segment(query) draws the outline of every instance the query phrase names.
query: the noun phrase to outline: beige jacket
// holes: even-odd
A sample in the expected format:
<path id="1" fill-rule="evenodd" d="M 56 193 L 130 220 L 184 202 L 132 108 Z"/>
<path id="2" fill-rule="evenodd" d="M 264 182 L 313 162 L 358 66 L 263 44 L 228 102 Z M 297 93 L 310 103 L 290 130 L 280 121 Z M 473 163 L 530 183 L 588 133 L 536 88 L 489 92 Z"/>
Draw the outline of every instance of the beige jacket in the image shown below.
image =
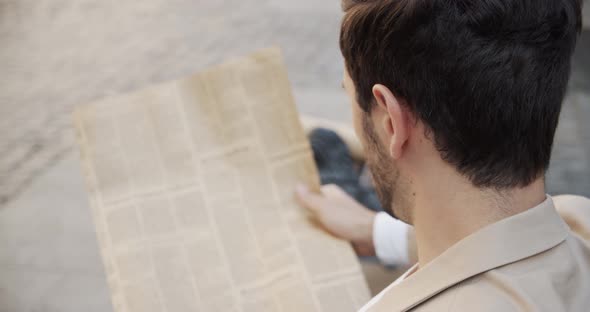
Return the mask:
<path id="1" fill-rule="evenodd" d="M 462 240 L 430 263 L 388 289 L 366 310 L 371 312 L 416 311 L 571 311 L 590 312 L 590 212 L 590 200 L 581 197 L 564 196 L 548 199 L 539 206 L 491 225 Z"/>

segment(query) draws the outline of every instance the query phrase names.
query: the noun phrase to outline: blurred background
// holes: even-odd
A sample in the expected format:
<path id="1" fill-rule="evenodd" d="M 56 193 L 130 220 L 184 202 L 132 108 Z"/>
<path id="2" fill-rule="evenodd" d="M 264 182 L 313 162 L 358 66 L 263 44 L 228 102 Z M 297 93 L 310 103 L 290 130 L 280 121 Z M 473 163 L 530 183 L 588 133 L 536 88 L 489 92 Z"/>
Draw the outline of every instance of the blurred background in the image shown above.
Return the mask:
<path id="1" fill-rule="evenodd" d="M 94 232 L 72 130 L 70 114 L 75 106 L 108 96 L 138 89 L 157 83 L 185 76 L 230 57 L 239 56 L 270 45 L 279 45 L 283 50 L 300 112 L 345 122 L 350 121 L 349 105 L 341 89 L 342 61 L 338 47 L 338 37 L 341 14 L 339 0 L 145 0 L 141 1 L 103 0 L 0 0 L 0 312 L 41 311 L 112 311 Z M 572 79 L 556 140 L 553 160 L 548 177 L 548 190 L 551 194 L 568 193 L 590 196 L 590 60 L 590 26 L 582 33 L 574 61 Z M 590 4 L 585 9 L 586 20 L 590 22 Z"/>

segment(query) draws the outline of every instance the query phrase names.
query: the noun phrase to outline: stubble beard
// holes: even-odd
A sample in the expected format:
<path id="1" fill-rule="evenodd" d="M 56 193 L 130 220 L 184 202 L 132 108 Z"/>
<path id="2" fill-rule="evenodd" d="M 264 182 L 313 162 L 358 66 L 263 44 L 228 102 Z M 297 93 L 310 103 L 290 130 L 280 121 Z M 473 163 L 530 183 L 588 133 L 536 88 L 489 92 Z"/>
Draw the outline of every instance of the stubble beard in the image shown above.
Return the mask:
<path id="1" fill-rule="evenodd" d="M 362 124 L 366 148 L 366 163 L 372 175 L 375 190 L 385 212 L 395 218 L 406 222 L 410 222 L 407 210 L 411 207 L 406 207 L 408 204 L 406 200 L 407 194 L 403 193 L 399 186 L 400 178 L 400 173 L 386 151 L 380 142 L 376 132 L 368 114 L 365 114 L 362 118 Z"/>

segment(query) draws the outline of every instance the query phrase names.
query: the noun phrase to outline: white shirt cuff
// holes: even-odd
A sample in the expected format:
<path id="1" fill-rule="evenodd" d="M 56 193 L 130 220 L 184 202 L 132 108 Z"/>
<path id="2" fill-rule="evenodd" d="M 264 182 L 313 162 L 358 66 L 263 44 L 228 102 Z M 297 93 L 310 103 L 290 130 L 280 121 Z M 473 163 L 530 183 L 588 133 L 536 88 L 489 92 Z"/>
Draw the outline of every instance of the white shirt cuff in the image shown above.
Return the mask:
<path id="1" fill-rule="evenodd" d="M 385 212 L 379 212 L 375 217 L 373 227 L 373 242 L 377 257 L 384 265 L 399 266 L 404 266 L 409 264 L 408 235 L 409 225 L 395 219 Z"/>

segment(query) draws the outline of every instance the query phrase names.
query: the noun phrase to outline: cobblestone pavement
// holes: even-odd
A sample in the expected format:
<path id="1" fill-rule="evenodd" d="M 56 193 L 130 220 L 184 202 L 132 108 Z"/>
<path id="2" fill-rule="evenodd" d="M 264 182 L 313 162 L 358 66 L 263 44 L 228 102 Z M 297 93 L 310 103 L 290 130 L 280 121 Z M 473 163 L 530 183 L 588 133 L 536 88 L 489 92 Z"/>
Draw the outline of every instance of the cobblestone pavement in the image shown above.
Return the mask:
<path id="1" fill-rule="evenodd" d="M 4 76 L 0 91 L 0 206 L 25 188 L 41 172 L 72 148 L 72 140 L 69 113 L 75 105 L 99 98 L 186 75 L 231 56 L 242 54 L 272 44 L 279 44 L 284 50 L 295 91 L 308 88 L 338 92 L 336 88 L 340 75 L 341 62 L 336 43 L 340 15 L 337 1 L 233 0 L 215 0 L 197 1 L 183 0 L 121 1 L 107 0 L 99 2 L 88 0 L 0 0 L 0 63 Z M 568 182 L 555 179 L 575 177 L 583 166 L 588 171 L 588 165 L 572 164 L 571 155 L 562 158 L 558 150 L 550 181 L 557 191 L 567 190 Z M 566 123 L 576 123 L 575 117 L 585 116 L 578 109 L 571 120 L 564 116 Z M 300 103 L 304 108 L 312 103 Z"/>
<path id="2" fill-rule="evenodd" d="M 134 1 L 110 0 L 0 0 L 0 67 L 3 75 L 0 85 L 0 277 L 0 312 L 39 311 L 108 311 L 110 307 L 77 159 L 69 116 L 74 106 L 104 97 L 187 75 L 212 64 L 274 44 L 282 47 L 299 107 L 304 112 L 340 120 L 349 120 L 345 97 L 340 90 L 341 60 L 337 44 L 340 13 L 338 0 L 156 0 Z M 575 193 L 590 196 L 590 113 L 590 32 L 585 32 L 577 52 L 572 81 L 556 140 L 554 157 L 548 177 L 549 192 L 554 193 Z"/>
<path id="3" fill-rule="evenodd" d="M 0 91 L 0 205 L 7 202 L 25 188 L 37 175 L 73 148 L 69 114 L 74 106 L 106 96 L 132 90 L 155 83 L 184 76 L 229 57 L 239 55 L 276 43 L 283 48 L 296 94 L 305 94 L 308 89 L 330 94 L 339 94 L 337 86 L 341 76 L 341 59 L 336 45 L 340 15 L 338 1 L 234 0 L 209 0 L 203 1 L 177 0 L 126 1 L 106 0 L 98 2 L 93 0 L 0 0 L 0 65 L 4 75 Z M 590 195 L 590 182 L 581 175 L 590 171 L 587 159 L 589 140 L 578 133 L 589 116 L 585 110 L 588 100 L 578 93 L 571 97 L 573 104 L 564 113 L 562 134 L 557 144 L 555 160 L 551 171 L 549 184 L 552 191 L 574 191 Z M 341 116 L 341 112 L 333 113 L 318 106 L 324 103 L 299 103 L 303 110 Z M 578 79 L 588 86 L 588 69 Z M 561 151 L 570 147 L 578 151 L 561 155 Z"/>
<path id="4" fill-rule="evenodd" d="M 341 70 L 341 63 L 337 45 L 338 26 L 340 18 L 338 1 L 317 1 L 253 0 L 152 0 L 148 1 L 90 0 L 0 0 L 0 67 L 4 71 L 0 90 L 0 204 L 5 203 L 21 191 L 46 167 L 50 166 L 72 148 L 72 140 L 69 115 L 73 107 L 100 98 L 187 75 L 214 63 L 272 45 L 280 45 L 283 49 L 294 88 L 338 92 Z"/>

